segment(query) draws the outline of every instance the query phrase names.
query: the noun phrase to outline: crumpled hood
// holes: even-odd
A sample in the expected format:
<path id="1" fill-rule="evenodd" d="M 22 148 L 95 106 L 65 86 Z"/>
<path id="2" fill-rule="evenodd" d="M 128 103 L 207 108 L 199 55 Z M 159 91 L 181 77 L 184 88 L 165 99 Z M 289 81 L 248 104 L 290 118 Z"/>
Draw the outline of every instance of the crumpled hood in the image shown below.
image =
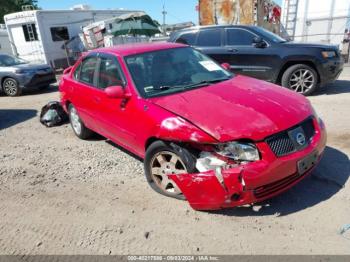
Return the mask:
<path id="1" fill-rule="evenodd" d="M 262 81 L 242 76 L 236 76 L 232 79 L 224 82 L 180 93 L 151 99 L 153 103 L 185 119 L 198 127 L 216 139 L 221 142 L 239 139 L 244 139 L 261 140 L 270 135 L 289 128 L 301 122 L 313 113 L 312 109 L 308 101 L 303 96 L 281 87 Z"/>

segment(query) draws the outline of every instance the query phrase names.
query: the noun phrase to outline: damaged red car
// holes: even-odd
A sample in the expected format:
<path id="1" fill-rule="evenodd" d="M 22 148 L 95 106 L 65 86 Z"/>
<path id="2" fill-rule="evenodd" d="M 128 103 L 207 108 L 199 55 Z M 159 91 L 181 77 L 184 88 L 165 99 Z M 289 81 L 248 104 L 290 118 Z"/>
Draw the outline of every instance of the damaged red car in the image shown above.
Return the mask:
<path id="1" fill-rule="evenodd" d="M 308 100 L 301 95 L 266 82 L 234 74 L 193 48 L 179 44 L 167 43 L 127 45 L 95 50 L 86 54 L 72 67 L 65 71 L 59 87 L 62 105 L 69 115 L 73 130 L 78 137 L 86 139 L 94 132 L 98 133 L 144 159 L 145 175 L 150 186 L 156 191 L 164 195 L 181 199 L 187 199 L 192 207 L 199 210 L 208 210 L 239 206 L 264 200 L 283 192 L 297 183 L 310 173 L 320 160 L 326 144 L 326 133 L 324 124 L 316 114 Z"/>

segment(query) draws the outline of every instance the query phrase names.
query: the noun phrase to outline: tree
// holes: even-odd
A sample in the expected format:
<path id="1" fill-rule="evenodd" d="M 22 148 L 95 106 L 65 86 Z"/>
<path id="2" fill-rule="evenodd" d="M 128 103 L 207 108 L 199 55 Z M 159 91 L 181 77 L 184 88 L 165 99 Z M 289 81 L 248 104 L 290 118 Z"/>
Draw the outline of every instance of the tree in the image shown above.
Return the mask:
<path id="1" fill-rule="evenodd" d="M 36 9 L 38 9 L 38 5 L 37 4 L 38 0 L 0 0 L 0 23 L 4 23 L 4 15 L 11 13 L 22 11 L 22 6 L 27 5 L 31 5 Z"/>

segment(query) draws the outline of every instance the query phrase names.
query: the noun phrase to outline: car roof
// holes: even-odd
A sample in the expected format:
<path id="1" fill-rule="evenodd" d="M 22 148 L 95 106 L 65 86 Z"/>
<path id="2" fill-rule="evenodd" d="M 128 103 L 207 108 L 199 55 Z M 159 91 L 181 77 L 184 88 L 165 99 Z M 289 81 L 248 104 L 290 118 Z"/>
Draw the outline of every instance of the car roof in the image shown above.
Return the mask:
<path id="1" fill-rule="evenodd" d="M 145 53 L 160 50 L 169 49 L 173 48 L 186 47 L 186 45 L 177 43 L 163 42 L 158 42 L 154 43 L 135 43 L 131 44 L 117 45 L 112 47 L 96 49 L 92 51 L 92 53 L 97 52 L 113 53 L 122 56 L 126 56 Z"/>
<path id="2" fill-rule="evenodd" d="M 195 26 L 182 29 L 175 32 L 173 33 L 180 33 L 184 32 L 200 30 L 207 29 L 224 28 L 240 28 L 253 29 L 257 27 L 258 26 L 250 25 L 231 25 L 227 24 L 229 25 L 213 25 L 199 26 Z"/>

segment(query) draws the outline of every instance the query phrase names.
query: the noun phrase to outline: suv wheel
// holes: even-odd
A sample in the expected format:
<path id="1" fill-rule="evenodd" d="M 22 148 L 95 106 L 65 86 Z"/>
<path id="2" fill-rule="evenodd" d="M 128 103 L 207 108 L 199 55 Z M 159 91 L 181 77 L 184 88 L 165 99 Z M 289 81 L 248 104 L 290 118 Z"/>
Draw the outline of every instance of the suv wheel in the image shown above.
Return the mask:
<path id="1" fill-rule="evenodd" d="M 71 103 L 68 108 L 69 112 L 69 117 L 72 128 L 75 134 L 81 139 L 87 139 L 92 136 L 93 132 L 85 126 L 81 119 L 80 118 L 77 111 L 73 105 Z"/>
<path id="2" fill-rule="evenodd" d="M 193 155 L 188 150 L 173 143 L 168 143 L 161 141 L 156 141 L 147 148 L 144 164 L 145 174 L 147 181 L 153 190 L 163 195 L 183 200 L 185 198 L 181 191 L 173 181 L 168 178 L 168 174 L 178 174 L 178 175 L 195 172 L 195 165 L 196 161 Z"/>
<path id="3" fill-rule="evenodd" d="M 11 96 L 12 97 L 21 95 L 21 91 L 22 91 L 18 84 L 18 83 L 15 79 L 11 78 L 7 78 L 3 81 L 2 88 L 3 91 L 7 96 Z"/>
<path id="4" fill-rule="evenodd" d="M 311 67 L 307 65 L 303 64 L 298 64 L 290 67 L 285 71 L 282 77 L 282 86 L 286 87 L 296 92 L 304 95 L 307 96 L 313 93 L 317 87 L 318 79 L 318 77 L 316 71 Z"/>

